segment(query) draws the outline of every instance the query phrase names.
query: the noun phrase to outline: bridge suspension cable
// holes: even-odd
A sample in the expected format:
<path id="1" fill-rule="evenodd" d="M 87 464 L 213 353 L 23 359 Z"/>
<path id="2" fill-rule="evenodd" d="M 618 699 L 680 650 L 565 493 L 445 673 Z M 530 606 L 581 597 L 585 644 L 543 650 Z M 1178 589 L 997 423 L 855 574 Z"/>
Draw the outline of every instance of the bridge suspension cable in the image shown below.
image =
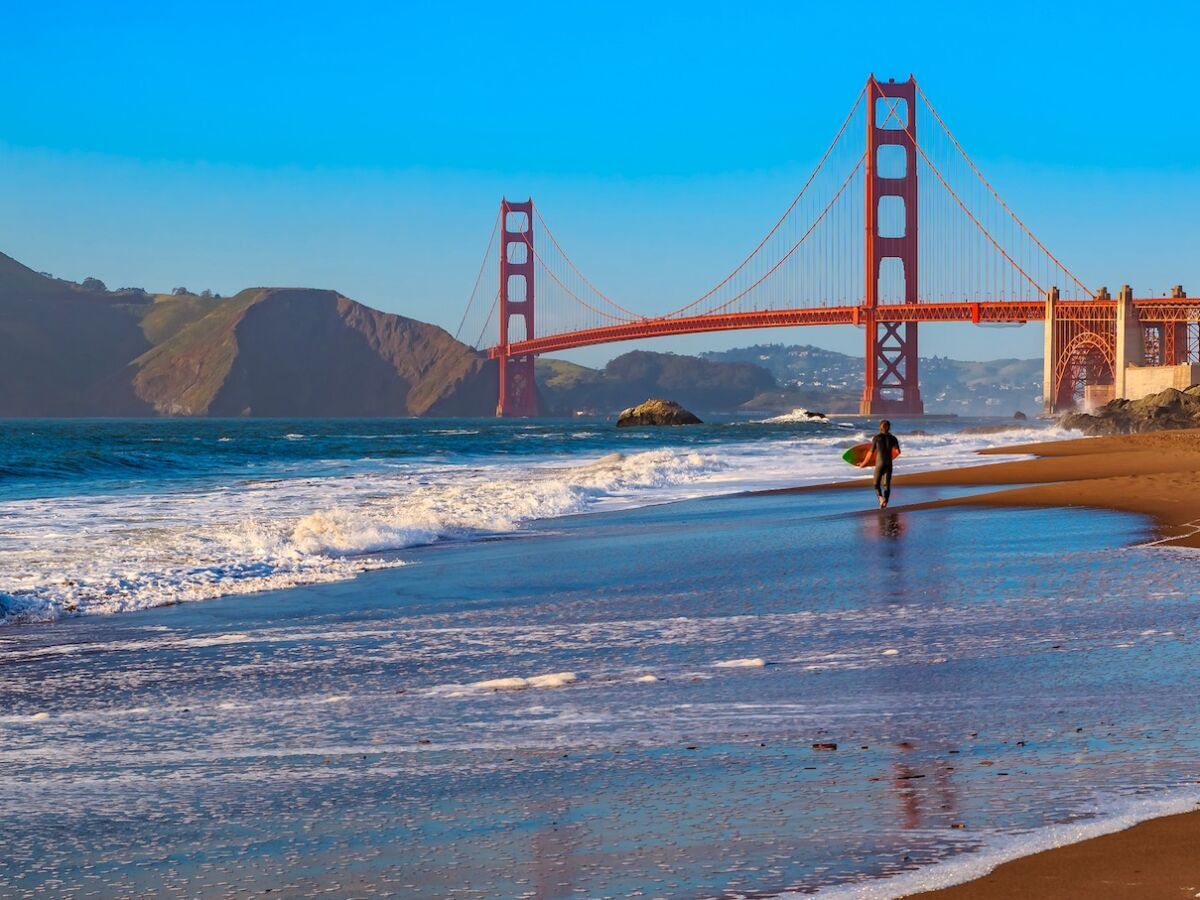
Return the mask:
<path id="1" fill-rule="evenodd" d="M 833 207 L 841 197 L 856 175 L 861 171 L 865 157 L 865 152 L 850 173 L 842 183 L 833 197 L 825 206 L 817 218 L 781 258 L 776 262 L 760 277 L 745 289 L 724 303 L 707 309 L 706 314 L 715 314 L 723 311 L 755 289 L 770 277 L 794 254 L 821 223 Z"/>
<path id="2" fill-rule="evenodd" d="M 1026 236 L 1047 256 L 1087 295 L 1092 295 L 1092 291 L 1042 243 L 1008 205 L 999 194 L 967 153 L 917 82 L 916 87 L 917 93 L 928 109 L 932 116 L 950 140 L 974 173 Z"/>
<path id="3" fill-rule="evenodd" d="M 860 322 L 859 309 L 907 305 L 904 321 L 922 321 L 917 305 L 928 308 L 927 317 L 945 321 L 965 315 L 976 322 L 1024 321 L 1041 305 L 1050 286 L 1064 288 L 1063 299 L 1091 299 L 1091 292 L 1027 227 L 968 155 L 919 86 L 905 94 L 873 80 L 859 94 L 831 140 L 782 214 L 744 258 L 717 282 L 687 302 L 662 313 L 639 312 L 600 290 L 565 251 L 536 205 L 515 204 L 528 212 L 509 210 L 499 218 L 457 334 L 469 331 L 483 311 L 478 301 L 484 272 L 499 243 L 509 255 L 502 272 L 530 261 L 534 276 L 528 284 L 507 284 L 507 303 L 520 304 L 527 289 L 536 295 L 536 318 L 527 311 L 508 322 L 508 344 L 517 347 L 526 341 L 525 328 L 536 324 L 537 344 L 528 343 L 526 352 L 649 335 L 733 327 L 761 327 L 751 322 Z M 503 303 L 498 292 L 480 327 L 481 343 Z M 506 216 L 528 216 L 527 229 L 510 226 Z M 859 135 L 874 135 L 868 156 Z M 1009 320 L 1002 311 L 1005 304 L 1017 311 Z M 505 241 L 496 241 L 497 226 L 505 228 Z M 981 312 L 980 305 L 995 305 L 994 311 Z"/>
<path id="4" fill-rule="evenodd" d="M 742 261 L 723 279 L 710 289 L 694 300 L 660 317 L 667 318 L 681 314 L 694 308 L 717 292 L 732 280 L 752 261 L 784 224 L 808 191 L 838 145 L 862 104 L 867 90 L 863 87 L 837 132 L 807 180 L 783 213 L 767 233 Z"/>
<path id="5" fill-rule="evenodd" d="M 454 335 L 455 340 L 459 339 L 471 311 L 496 239 L 500 223 L 500 216 L 498 212 L 493 224 L 493 228 L 476 278 L 465 310 Z M 487 320 L 483 325 L 486 329 Z M 477 348 L 479 342 L 475 342 Z"/>
<path id="6" fill-rule="evenodd" d="M 576 274 L 580 280 L 598 296 L 602 298 L 612 306 L 626 315 L 629 320 L 646 318 L 646 316 L 633 312 L 610 298 L 591 283 L 582 273 L 563 249 L 541 215 L 540 210 L 534 206 L 535 215 L 540 226 L 539 233 L 545 233 L 554 248 L 561 256 L 572 272 Z"/>

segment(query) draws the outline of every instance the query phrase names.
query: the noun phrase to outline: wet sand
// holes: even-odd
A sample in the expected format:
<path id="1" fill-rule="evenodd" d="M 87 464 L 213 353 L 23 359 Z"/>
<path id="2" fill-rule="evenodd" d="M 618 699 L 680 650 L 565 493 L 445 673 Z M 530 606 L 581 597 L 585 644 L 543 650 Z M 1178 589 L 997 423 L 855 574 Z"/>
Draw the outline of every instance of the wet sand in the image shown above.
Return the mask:
<path id="1" fill-rule="evenodd" d="M 1200 429 L 1060 441 L 983 451 L 984 456 L 1020 454 L 1035 457 L 956 469 L 899 476 L 894 479 L 893 501 L 902 500 L 905 486 L 997 486 L 1005 489 L 894 508 L 913 509 L 951 506 L 1091 507 L 1148 515 L 1155 523 L 1161 545 L 1200 548 Z M 1001 865 L 983 879 L 919 895 L 944 900 L 996 900 L 1000 898 L 1174 898 L 1200 896 L 1200 811 L 1152 820 L 1120 832 L 1032 855 Z M 863 489 L 861 480 L 836 486 Z"/>
<path id="2" fill-rule="evenodd" d="M 1098 898 L 1138 898 L 1142 900 L 1172 900 L 1194 897 L 1200 890 L 1200 813 L 1185 813 L 1144 822 L 1127 830 L 1014 860 L 997 867 L 993 872 L 975 881 L 952 887 L 919 894 L 921 900 L 1043 900 L 1094 900 Z"/>
<path id="3" fill-rule="evenodd" d="M 1002 507 L 1094 507 L 1149 516 L 1155 521 L 1163 545 L 1200 548 L 1200 429 L 1090 438 L 1005 447 L 982 451 L 982 455 L 1018 455 L 1035 457 L 945 470 L 897 475 L 893 483 L 893 508 L 911 510 L 947 506 L 980 505 Z M 902 507 L 905 486 L 939 487 L 1002 487 L 1006 489 Z M 834 488 L 865 488 L 861 480 L 814 487 L 782 489 L 768 493 L 789 493 Z"/>

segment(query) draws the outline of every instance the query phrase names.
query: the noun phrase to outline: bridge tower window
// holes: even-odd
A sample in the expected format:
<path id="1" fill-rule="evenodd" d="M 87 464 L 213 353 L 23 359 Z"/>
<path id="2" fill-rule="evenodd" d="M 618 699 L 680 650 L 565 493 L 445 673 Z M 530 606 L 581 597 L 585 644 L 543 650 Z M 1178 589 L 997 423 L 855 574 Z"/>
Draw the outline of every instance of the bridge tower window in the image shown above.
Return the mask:
<path id="1" fill-rule="evenodd" d="M 525 274 L 509 274 L 507 281 L 507 303 L 524 303 L 528 296 L 528 283 Z"/>
<path id="2" fill-rule="evenodd" d="M 904 197 L 893 195 L 879 196 L 877 216 L 877 233 L 879 237 L 888 238 L 903 238 L 906 234 L 906 202 Z"/>
<path id="3" fill-rule="evenodd" d="M 884 96 L 876 97 L 875 108 L 875 127 L 884 130 L 904 130 L 908 127 L 909 106 L 907 101 L 904 97 Z"/>
<path id="4" fill-rule="evenodd" d="M 901 304 L 906 302 L 906 280 L 903 259 L 893 256 L 880 258 L 878 285 L 878 304 Z"/>
<path id="5" fill-rule="evenodd" d="M 527 244 L 522 241 L 513 241 L 506 244 L 506 251 L 507 261 L 511 264 L 518 265 L 522 265 L 527 262 L 529 254 L 529 249 Z"/>
<path id="6" fill-rule="evenodd" d="M 900 144 L 885 144 L 878 147 L 876 161 L 876 169 L 878 177 L 882 179 L 902 179 L 907 176 L 908 148 Z"/>

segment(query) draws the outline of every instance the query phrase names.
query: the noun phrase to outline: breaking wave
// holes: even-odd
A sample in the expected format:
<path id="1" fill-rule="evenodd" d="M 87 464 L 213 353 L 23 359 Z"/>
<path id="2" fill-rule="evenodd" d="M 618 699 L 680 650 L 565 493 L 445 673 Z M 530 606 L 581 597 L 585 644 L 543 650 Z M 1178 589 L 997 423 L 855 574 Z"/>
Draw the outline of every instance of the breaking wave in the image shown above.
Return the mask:
<path id="1" fill-rule="evenodd" d="M 247 483 L 238 488 L 141 497 L 111 495 L 23 502 L 22 531 L 0 538 L 0 622 L 50 621 L 65 615 L 117 612 L 350 578 L 369 569 L 403 565 L 394 552 L 446 539 L 465 540 L 511 533 L 531 521 L 584 512 L 605 502 L 641 503 L 655 489 L 689 483 L 724 466 L 713 454 L 659 448 L 634 454 L 614 453 L 578 466 L 481 466 L 335 479 L 300 479 Z"/>

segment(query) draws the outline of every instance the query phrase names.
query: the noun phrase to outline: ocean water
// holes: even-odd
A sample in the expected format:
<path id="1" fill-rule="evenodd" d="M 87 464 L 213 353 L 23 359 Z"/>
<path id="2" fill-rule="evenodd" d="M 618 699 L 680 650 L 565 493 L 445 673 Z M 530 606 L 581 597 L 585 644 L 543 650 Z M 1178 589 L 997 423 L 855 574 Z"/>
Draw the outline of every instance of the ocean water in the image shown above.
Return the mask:
<path id="1" fill-rule="evenodd" d="M 0 623 L 50 621 L 66 615 L 116 612 L 349 578 L 374 568 L 404 565 L 404 549 L 447 540 L 474 540 L 510 534 L 557 516 L 770 486 L 812 482 L 855 474 L 840 459 L 840 450 L 868 437 L 861 421 L 813 424 L 787 415 L 763 422 L 729 422 L 684 429 L 614 429 L 609 421 L 511 422 L 492 420 L 0 421 Z M 962 463 L 976 447 L 1045 436 L 1044 425 L 987 438 L 960 434 L 961 423 L 924 424 L 927 434 L 906 439 L 905 468 Z"/>
<path id="2" fill-rule="evenodd" d="M 747 497 L 729 491 L 843 475 L 837 448 L 862 436 L 860 428 L 783 422 L 720 424 L 694 431 L 611 433 L 599 423 L 68 423 L 51 429 L 131 429 L 126 462 L 67 466 L 68 453 L 30 453 L 44 470 L 6 481 L 4 541 L 43 540 L 58 500 L 62 568 L 81 615 L 66 615 L 47 562 L 44 586 L 8 592 L 11 618 L 0 630 L 0 896 L 219 897 L 268 891 L 286 896 L 675 897 L 893 897 L 978 874 L 998 861 L 1200 802 L 1200 703 L 1195 677 L 1200 627 L 1195 553 L 1158 548 L 1142 519 L 1091 510 L 875 510 L 869 490 Z M 240 544 L 208 534 L 254 528 L 276 535 L 258 583 L 219 573 L 222 598 L 199 591 L 155 609 L 155 590 L 196 584 L 171 547 L 207 553 L 207 566 L 249 565 Z M 970 464 L 972 446 L 1028 435 L 971 436 L 944 422 L 904 440 L 906 466 Z M 99 571 L 123 574 L 125 602 L 78 589 Z M 954 489 L 896 489 L 897 504 L 954 495 Z M 3 554 L 6 577 L 24 572 Z"/>

